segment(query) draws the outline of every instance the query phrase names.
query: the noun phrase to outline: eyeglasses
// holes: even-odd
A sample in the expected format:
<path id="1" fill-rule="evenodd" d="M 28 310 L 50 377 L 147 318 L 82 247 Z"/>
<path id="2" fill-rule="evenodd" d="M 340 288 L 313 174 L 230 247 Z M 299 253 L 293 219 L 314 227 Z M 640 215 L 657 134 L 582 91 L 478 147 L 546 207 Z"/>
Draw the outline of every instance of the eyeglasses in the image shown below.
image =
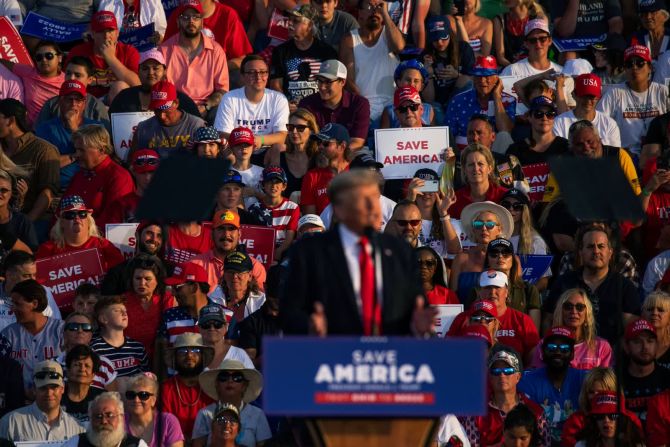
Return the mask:
<path id="1" fill-rule="evenodd" d="M 193 21 L 199 21 L 202 19 L 202 15 L 190 15 L 182 14 L 178 17 L 183 21 L 188 22 L 192 20 Z"/>
<path id="2" fill-rule="evenodd" d="M 476 220 L 472 222 L 472 228 L 476 230 L 479 230 L 485 227 L 487 230 L 491 230 L 495 228 L 495 227 L 499 225 L 497 222 L 493 221 L 488 221 Z"/>
<path id="3" fill-rule="evenodd" d="M 569 302 L 565 302 L 562 306 L 563 310 L 568 311 L 576 310 L 576 311 L 580 313 L 586 310 L 586 305 L 582 303 L 578 303 L 574 304 Z"/>
<path id="4" fill-rule="evenodd" d="M 436 267 L 437 263 L 437 261 L 433 259 L 429 260 L 418 260 L 417 262 L 419 266 L 419 267 L 434 268 Z"/>
<path id="5" fill-rule="evenodd" d="M 510 252 L 501 250 L 492 250 L 487 253 L 488 256 L 493 258 L 497 258 L 502 256 L 504 258 L 509 258 L 513 255 Z"/>
<path id="6" fill-rule="evenodd" d="M 0 194 L 4 195 L 12 191 L 10 190 L 12 189 L 5 188 L 0 188 Z"/>
<path id="7" fill-rule="evenodd" d="M 231 380 L 236 383 L 241 383 L 245 381 L 247 381 L 246 380 L 243 374 L 238 372 L 234 373 L 226 372 L 220 372 L 217 376 L 217 381 L 222 382 L 226 382 L 230 380 Z"/>
<path id="8" fill-rule="evenodd" d="M 215 422 L 223 425 L 227 424 L 232 425 L 236 425 L 240 423 L 237 419 L 229 417 L 217 417 L 216 419 L 215 417 Z"/>
<path id="9" fill-rule="evenodd" d="M 82 210 L 78 211 L 66 211 L 62 213 L 61 214 L 61 218 L 65 219 L 66 220 L 74 220 L 77 216 L 81 219 L 86 219 L 88 216 L 88 211 Z"/>
<path id="10" fill-rule="evenodd" d="M 262 78 L 268 76 L 269 72 L 268 70 L 248 70 L 243 73 L 253 78 L 256 77 L 260 77 Z"/>
<path id="11" fill-rule="evenodd" d="M 410 226 L 414 227 L 418 226 L 421 222 L 421 220 L 419 219 L 407 220 L 399 219 L 395 220 L 395 221 L 399 226 L 404 227 Z"/>
<path id="12" fill-rule="evenodd" d="M 151 157 L 149 158 L 140 158 L 136 159 L 133 163 L 133 165 L 138 166 L 143 166 L 147 165 L 148 166 L 154 166 L 159 164 L 159 160 L 156 158 Z"/>
<path id="13" fill-rule="evenodd" d="M 177 356 L 178 355 L 184 356 L 190 354 L 188 353 L 195 354 L 201 354 L 202 350 L 201 348 L 197 347 L 184 347 L 176 349 Z"/>
<path id="14" fill-rule="evenodd" d="M 333 140 L 323 140 L 319 139 L 318 142 L 318 146 L 322 146 L 326 147 L 331 145 L 331 143 L 333 144 L 337 144 L 337 141 Z"/>
<path id="15" fill-rule="evenodd" d="M 340 79 L 334 79 L 332 80 L 324 78 L 318 77 L 316 79 L 317 84 L 321 84 L 330 85 L 339 80 Z"/>
<path id="16" fill-rule="evenodd" d="M 526 41 L 527 42 L 532 45 L 536 44 L 538 42 L 543 44 L 547 42 L 550 38 L 549 36 L 541 36 L 539 37 L 527 38 Z"/>
<path id="17" fill-rule="evenodd" d="M 47 379 L 54 380 L 62 379 L 62 375 L 56 372 L 38 372 L 34 374 L 34 379 L 39 380 L 43 380 Z"/>
<path id="18" fill-rule="evenodd" d="M 395 109 L 400 113 L 407 113 L 408 110 L 412 110 L 410 111 L 415 112 L 418 110 L 419 106 L 419 104 L 411 104 L 413 105 L 404 106 L 400 106 Z"/>
<path id="19" fill-rule="evenodd" d="M 513 374 L 517 372 L 516 371 L 515 368 L 511 367 L 506 367 L 504 368 L 491 368 L 489 371 L 491 375 L 495 376 L 499 376 L 503 375 L 508 376 Z"/>
<path id="20" fill-rule="evenodd" d="M 524 204 L 520 202 L 515 202 L 503 201 L 499 204 L 508 210 L 520 211 L 523 210 L 524 206 L 526 206 Z"/>
<path id="21" fill-rule="evenodd" d="M 202 329 L 206 329 L 206 330 L 214 328 L 217 329 L 221 329 L 224 325 L 226 323 L 219 321 L 208 321 L 210 322 L 206 322 L 199 325 Z"/>
<path id="22" fill-rule="evenodd" d="M 470 321 L 476 323 L 484 323 L 488 324 L 496 320 L 496 318 L 492 316 L 480 315 L 476 315 L 478 316 L 472 316 L 470 317 Z"/>
<path id="23" fill-rule="evenodd" d="M 561 344 L 549 343 L 545 345 L 545 347 L 546 351 L 550 353 L 555 353 L 560 351 L 560 352 L 564 354 L 568 353 L 572 351 L 572 346 L 569 344 Z"/>
<path id="24" fill-rule="evenodd" d="M 103 421 L 104 419 L 113 420 L 118 417 L 118 414 L 110 412 L 105 412 L 107 413 L 100 413 L 92 415 L 93 419 L 94 419 L 98 421 Z"/>
<path id="25" fill-rule="evenodd" d="M 57 53 L 51 52 L 44 52 L 46 53 L 41 53 L 35 54 L 34 58 L 36 62 L 40 62 L 45 59 L 48 60 L 53 60 L 57 55 Z"/>
<path id="26" fill-rule="evenodd" d="M 154 395 L 154 394 L 147 391 L 141 391 L 137 392 L 129 390 L 125 392 L 125 396 L 127 400 L 132 401 L 133 401 L 137 398 L 144 402 Z"/>
<path id="27" fill-rule="evenodd" d="M 646 61 L 640 60 L 637 60 L 633 61 L 628 61 L 624 63 L 624 67 L 627 69 L 632 69 L 633 67 L 640 68 L 644 67 L 648 63 Z"/>
<path id="28" fill-rule="evenodd" d="M 601 421 L 602 421 L 606 418 L 610 419 L 611 421 L 615 421 L 618 419 L 619 415 L 620 414 L 614 413 L 610 414 L 598 414 L 594 415 L 596 420 Z"/>
<path id="29" fill-rule="evenodd" d="M 66 331 L 70 331 L 77 332 L 81 330 L 81 331 L 86 332 L 92 332 L 92 324 L 88 323 L 82 323 L 70 322 L 65 324 L 64 328 Z"/>
<path id="30" fill-rule="evenodd" d="M 554 111 L 549 111 L 543 112 L 539 110 L 537 110 L 532 112 L 532 116 L 536 119 L 541 119 L 545 117 L 550 120 L 554 119 L 556 117 L 557 113 Z"/>
<path id="31" fill-rule="evenodd" d="M 309 128 L 309 126 L 305 125 L 301 125 L 287 124 L 287 130 L 290 132 L 292 132 L 296 130 L 301 133 L 305 131 L 305 130 Z"/>

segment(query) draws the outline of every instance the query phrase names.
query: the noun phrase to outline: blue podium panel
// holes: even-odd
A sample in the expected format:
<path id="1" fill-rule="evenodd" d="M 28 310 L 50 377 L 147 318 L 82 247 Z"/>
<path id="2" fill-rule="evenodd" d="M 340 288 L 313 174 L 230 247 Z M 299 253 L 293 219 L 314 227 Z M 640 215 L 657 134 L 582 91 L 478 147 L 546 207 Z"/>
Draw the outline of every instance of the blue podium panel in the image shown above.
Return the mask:
<path id="1" fill-rule="evenodd" d="M 266 337 L 263 341 L 264 410 L 267 414 L 280 416 L 435 417 L 450 413 L 461 415 L 476 415 L 485 413 L 486 350 L 483 341 L 472 339 L 422 339 L 391 337 L 332 337 L 326 338 L 304 337 Z"/>

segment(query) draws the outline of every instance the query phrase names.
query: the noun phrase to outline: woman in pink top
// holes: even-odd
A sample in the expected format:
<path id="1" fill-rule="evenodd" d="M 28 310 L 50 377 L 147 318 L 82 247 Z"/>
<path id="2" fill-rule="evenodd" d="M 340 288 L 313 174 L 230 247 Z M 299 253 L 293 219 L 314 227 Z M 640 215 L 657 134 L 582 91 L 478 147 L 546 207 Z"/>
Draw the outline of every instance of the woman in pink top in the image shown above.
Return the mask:
<path id="1" fill-rule="evenodd" d="M 584 290 L 575 288 L 565 291 L 558 300 L 553 316 L 553 326 L 564 326 L 570 328 L 574 331 L 576 342 L 574 349 L 574 357 L 571 363 L 572 368 L 589 370 L 597 366 L 608 367 L 612 365 L 613 360 L 611 347 L 607 341 L 596 336 L 596 329 L 592 306 Z M 534 352 L 531 367 L 536 368 L 543 366 L 541 354 L 542 339 Z"/>

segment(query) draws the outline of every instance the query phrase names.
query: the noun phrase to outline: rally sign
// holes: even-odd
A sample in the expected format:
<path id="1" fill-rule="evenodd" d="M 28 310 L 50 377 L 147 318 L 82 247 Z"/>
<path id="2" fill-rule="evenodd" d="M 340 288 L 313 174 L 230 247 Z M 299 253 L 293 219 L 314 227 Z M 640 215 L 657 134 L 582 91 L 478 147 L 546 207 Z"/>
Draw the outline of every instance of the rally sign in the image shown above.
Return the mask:
<path id="1" fill-rule="evenodd" d="M 154 116 L 154 112 L 134 112 L 112 113 L 111 116 L 112 137 L 115 151 L 119 158 L 126 161 L 134 133 L 138 124 Z"/>
<path id="2" fill-rule="evenodd" d="M 271 16 L 267 33 L 269 37 L 274 38 L 283 42 L 287 41 L 289 36 L 289 17 L 282 11 L 276 8 L 274 8 Z"/>
<path id="3" fill-rule="evenodd" d="M 123 43 L 134 46 L 139 52 L 143 52 L 155 47 L 157 46 L 154 40 L 154 24 L 153 22 L 148 25 L 135 29 L 125 31 L 120 34 L 118 39 Z"/>
<path id="4" fill-rule="evenodd" d="M 587 37 L 563 39 L 559 38 L 554 38 L 553 41 L 554 46 L 558 49 L 559 52 L 582 51 L 586 50 L 590 46 L 602 42 L 606 40 L 607 34 L 603 34 L 599 36 L 591 36 Z"/>
<path id="5" fill-rule="evenodd" d="M 545 191 L 546 184 L 549 177 L 550 169 L 548 163 L 540 163 L 536 164 L 533 164 L 522 166 L 522 170 L 525 178 L 530 188 L 528 195 L 531 201 L 542 201 Z"/>
<path id="6" fill-rule="evenodd" d="M 32 36 L 44 40 L 53 41 L 59 43 L 72 42 L 82 39 L 82 35 L 88 29 L 89 23 L 71 24 L 58 21 L 35 13 L 31 11 L 28 14 L 21 29 L 21 34 Z"/>
<path id="7" fill-rule="evenodd" d="M 263 337 L 264 409 L 267 414 L 280 416 L 361 416 L 436 417 L 451 413 L 462 415 L 485 414 L 485 347 L 483 341 L 474 339 L 418 339 L 406 337 L 334 337 L 330 338 L 302 337 Z"/>
<path id="8" fill-rule="evenodd" d="M 384 164 L 382 171 L 385 179 L 410 179 L 419 168 L 430 168 L 437 172 L 442 162 L 442 155 L 449 146 L 449 127 L 420 127 L 417 128 L 375 129 L 376 160 Z"/>
<path id="9" fill-rule="evenodd" d="M 461 304 L 446 304 L 444 305 L 437 305 L 431 306 L 438 310 L 438 314 L 435 318 L 436 333 L 438 337 L 444 337 L 448 331 L 456 317 L 456 316 L 464 311 L 464 306 Z"/>
<path id="10" fill-rule="evenodd" d="M 523 76 L 516 76 L 511 75 L 507 76 L 498 76 L 503 85 L 503 92 L 506 93 L 515 98 L 516 102 L 516 114 L 517 116 L 525 114 L 529 110 L 524 103 L 520 101 L 514 84 L 519 81 L 526 78 Z M 495 107 L 491 107 L 489 104 L 489 110 L 495 111 Z"/>
<path id="11" fill-rule="evenodd" d="M 106 224 L 105 233 L 106 231 L 106 238 L 122 252 L 126 260 L 131 258 L 135 255 L 136 243 L 137 245 L 136 236 L 136 231 L 139 224 L 137 223 L 118 223 L 116 224 Z"/>
<path id="12" fill-rule="evenodd" d="M 180 5 L 181 1 L 179 0 L 161 0 L 162 5 L 165 12 L 165 18 L 169 18 L 173 11 Z"/>
<path id="13" fill-rule="evenodd" d="M 52 256 L 36 260 L 37 274 L 37 281 L 51 291 L 59 308 L 71 306 L 76 288 L 82 283 L 86 282 L 94 284 L 99 284 L 104 273 L 96 247 Z"/>
<path id="14" fill-rule="evenodd" d="M 25 47 L 21 38 L 15 27 L 9 19 L 3 16 L 4 17 L 0 17 L 0 58 L 14 63 L 18 63 L 33 66 L 33 62 L 28 51 Z"/>
<path id="15" fill-rule="evenodd" d="M 247 253 L 263 264 L 266 269 L 272 264 L 274 257 L 275 241 L 276 233 L 274 228 L 269 227 L 246 225 L 241 225 L 240 230 L 240 243 L 246 246 Z"/>
<path id="16" fill-rule="evenodd" d="M 548 255 L 520 255 L 522 271 L 522 279 L 531 284 L 535 284 L 546 273 L 550 266 L 554 256 Z"/>

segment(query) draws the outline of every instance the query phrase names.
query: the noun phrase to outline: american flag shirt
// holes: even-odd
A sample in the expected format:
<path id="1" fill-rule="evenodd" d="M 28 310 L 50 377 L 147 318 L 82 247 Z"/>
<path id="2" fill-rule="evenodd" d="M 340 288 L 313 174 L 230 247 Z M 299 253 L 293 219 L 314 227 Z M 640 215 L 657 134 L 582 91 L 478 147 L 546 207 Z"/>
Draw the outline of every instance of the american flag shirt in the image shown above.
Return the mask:
<path id="1" fill-rule="evenodd" d="M 280 246 L 286 237 L 286 231 L 297 231 L 298 223 L 300 216 L 299 205 L 285 198 L 280 204 L 274 207 L 259 203 L 253 204 L 248 211 L 253 214 L 265 225 L 269 227 L 273 227 L 276 231 L 276 238 L 275 240 L 276 246 Z"/>

